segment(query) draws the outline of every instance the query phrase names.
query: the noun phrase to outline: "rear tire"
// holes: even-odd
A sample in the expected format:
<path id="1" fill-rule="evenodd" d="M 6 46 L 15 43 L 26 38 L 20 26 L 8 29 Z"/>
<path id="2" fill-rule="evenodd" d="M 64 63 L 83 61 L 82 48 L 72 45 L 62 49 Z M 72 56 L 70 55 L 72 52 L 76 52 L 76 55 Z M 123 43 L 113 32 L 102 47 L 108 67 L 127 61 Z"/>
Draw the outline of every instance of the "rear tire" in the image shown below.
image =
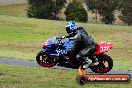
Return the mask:
<path id="1" fill-rule="evenodd" d="M 105 54 L 100 54 L 102 55 L 95 56 L 97 57 L 99 61 L 99 65 L 98 66 L 90 67 L 91 70 L 96 73 L 106 73 L 110 71 L 112 69 L 113 65 L 113 61 L 111 57 Z M 104 65 L 107 64 L 104 62 L 107 62 L 108 66 Z"/>
<path id="2" fill-rule="evenodd" d="M 54 66 L 58 63 L 54 61 L 54 58 L 49 57 L 45 52 L 41 51 L 37 54 L 36 59 L 37 63 L 41 66 L 45 67 L 49 67 L 49 68 Z"/>

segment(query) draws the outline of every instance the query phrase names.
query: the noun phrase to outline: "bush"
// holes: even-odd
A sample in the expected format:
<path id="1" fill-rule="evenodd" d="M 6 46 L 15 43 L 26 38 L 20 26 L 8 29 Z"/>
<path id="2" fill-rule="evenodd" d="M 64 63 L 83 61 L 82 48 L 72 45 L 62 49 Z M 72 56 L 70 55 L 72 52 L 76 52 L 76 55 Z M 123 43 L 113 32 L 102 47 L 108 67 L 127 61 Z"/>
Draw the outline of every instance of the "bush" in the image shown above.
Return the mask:
<path id="1" fill-rule="evenodd" d="M 62 8 L 66 2 L 66 0 L 28 0 L 28 4 L 29 4 L 27 12 L 28 17 L 38 18 L 43 19 L 57 19 L 57 15 Z"/>
<path id="2" fill-rule="evenodd" d="M 68 21 L 72 20 L 80 22 L 87 22 L 88 18 L 87 12 L 81 3 L 80 3 L 76 1 L 72 2 L 70 2 L 66 9 L 65 13 L 66 17 L 67 22 Z"/>

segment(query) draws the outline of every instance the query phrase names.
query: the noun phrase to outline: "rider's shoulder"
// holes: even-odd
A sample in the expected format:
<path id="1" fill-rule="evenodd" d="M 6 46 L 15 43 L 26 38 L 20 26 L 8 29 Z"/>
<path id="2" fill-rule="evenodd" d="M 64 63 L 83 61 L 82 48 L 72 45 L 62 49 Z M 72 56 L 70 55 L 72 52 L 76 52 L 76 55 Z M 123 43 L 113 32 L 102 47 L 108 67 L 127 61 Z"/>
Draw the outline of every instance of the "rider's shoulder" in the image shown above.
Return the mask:
<path id="1" fill-rule="evenodd" d="M 81 30 L 85 28 L 82 27 L 78 27 L 77 30 Z"/>
<path id="2" fill-rule="evenodd" d="M 80 32 L 86 32 L 84 28 L 83 27 L 79 27 L 77 30 Z"/>

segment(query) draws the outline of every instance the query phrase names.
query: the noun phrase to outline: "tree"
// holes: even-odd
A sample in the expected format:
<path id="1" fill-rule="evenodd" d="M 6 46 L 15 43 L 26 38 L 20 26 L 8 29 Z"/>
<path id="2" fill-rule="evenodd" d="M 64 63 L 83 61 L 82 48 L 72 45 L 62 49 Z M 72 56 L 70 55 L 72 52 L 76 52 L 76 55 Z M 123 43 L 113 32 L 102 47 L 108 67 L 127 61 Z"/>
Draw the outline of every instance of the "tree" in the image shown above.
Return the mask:
<path id="1" fill-rule="evenodd" d="M 66 0 L 28 0 L 28 5 L 29 3 L 27 13 L 28 17 L 31 17 L 45 19 L 57 19 L 58 18 L 57 15 L 62 8 L 66 2 Z"/>
<path id="2" fill-rule="evenodd" d="M 73 0 L 75 1 L 69 3 L 67 7 L 65 12 L 66 18 L 67 21 L 74 20 L 74 21 L 83 22 L 87 22 L 88 19 L 87 12 L 83 6 L 82 4 L 77 1 Z"/>
<path id="3" fill-rule="evenodd" d="M 132 0 L 123 0 L 121 4 L 120 3 L 120 8 L 121 14 L 120 19 L 129 25 L 132 25 Z"/>
<path id="4" fill-rule="evenodd" d="M 97 4 L 99 4 L 98 1 L 99 0 L 86 0 L 86 3 L 88 10 L 91 10 L 93 14 L 94 12 L 96 16 L 95 15 L 96 22 L 97 24 L 97 20 L 98 8 L 99 5 Z"/>
<path id="5" fill-rule="evenodd" d="M 114 11 L 117 9 L 118 5 L 118 0 L 86 0 L 86 4 L 89 10 L 92 10 L 94 13 L 96 10 L 96 14 L 98 12 L 102 18 L 101 17 L 101 21 L 106 23 L 107 24 L 113 24 L 111 23 L 115 20 L 114 15 Z"/>

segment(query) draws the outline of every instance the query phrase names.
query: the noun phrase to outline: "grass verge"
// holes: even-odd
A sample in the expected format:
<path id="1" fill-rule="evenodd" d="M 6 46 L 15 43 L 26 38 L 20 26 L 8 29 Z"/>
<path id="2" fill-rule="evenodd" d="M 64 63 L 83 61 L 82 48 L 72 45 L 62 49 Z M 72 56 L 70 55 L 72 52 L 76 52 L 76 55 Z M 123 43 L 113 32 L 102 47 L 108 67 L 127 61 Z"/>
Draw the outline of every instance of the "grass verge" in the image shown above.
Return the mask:
<path id="1" fill-rule="evenodd" d="M 131 88 L 132 84 L 132 83 L 128 84 L 87 84 L 83 86 L 78 85 L 76 82 L 76 76 L 77 72 L 76 70 L 72 71 L 71 70 L 67 71 L 68 70 L 51 69 L 35 67 L 18 66 L 12 65 L 8 65 L 0 64 L 0 88 L 89 88 L 121 88 Z"/>
<path id="2" fill-rule="evenodd" d="M 25 3 L 23 4 L 16 4 L 5 6 L 0 6 L 0 15 L 16 16 L 25 17 L 26 17 L 27 4 Z"/>

